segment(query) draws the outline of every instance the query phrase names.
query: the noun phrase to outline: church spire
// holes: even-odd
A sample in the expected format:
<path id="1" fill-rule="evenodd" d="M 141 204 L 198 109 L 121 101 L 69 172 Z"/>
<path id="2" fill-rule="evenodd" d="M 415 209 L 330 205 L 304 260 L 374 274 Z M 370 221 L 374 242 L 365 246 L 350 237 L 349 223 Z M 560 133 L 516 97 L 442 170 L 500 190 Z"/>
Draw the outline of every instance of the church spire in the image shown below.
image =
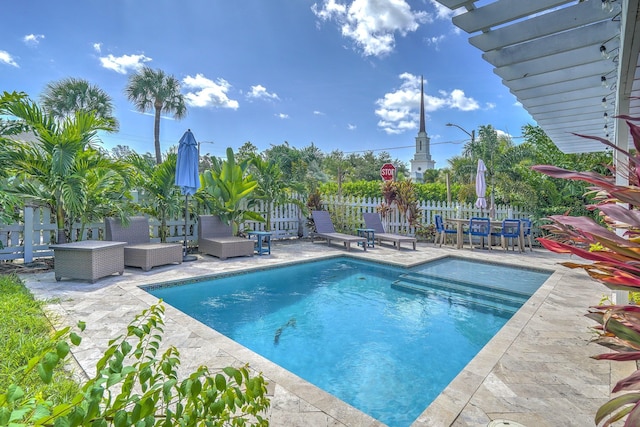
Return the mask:
<path id="1" fill-rule="evenodd" d="M 421 76 L 421 91 L 420 112 L 420 125 L 419 132 L 426 132 L 425 118 L 424 109 L 424 93 L 423 76 Z"/>

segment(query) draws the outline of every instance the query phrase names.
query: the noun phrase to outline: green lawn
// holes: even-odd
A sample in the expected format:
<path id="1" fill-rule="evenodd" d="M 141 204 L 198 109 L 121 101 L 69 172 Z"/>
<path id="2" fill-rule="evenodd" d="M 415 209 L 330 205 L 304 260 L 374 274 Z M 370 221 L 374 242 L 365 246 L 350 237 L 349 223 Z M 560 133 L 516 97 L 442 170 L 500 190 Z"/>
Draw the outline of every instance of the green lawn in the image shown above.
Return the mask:
<path id="1" fill-rule="evenodd" d="M 70 373 L 61 369 L 54 374 L 54 381 L 49 385 L 44 385 L 34 371 L 25 377 L 21 368 L 27 364 L 29 359 L 39 354 L 49 341 L 52 333 L 52 326 L 43 313 L 43 302 L 35 300 L 30 292 L 15 275 L 0 275 L 0 393 L 4 393 L 8 386 L 13 383 L 18 384 L 22 387 L 27 395 L 33 395 L 39 392 L 56 403 L 68 400 L 79 390 L 79 386 L 71 378 Z"/>

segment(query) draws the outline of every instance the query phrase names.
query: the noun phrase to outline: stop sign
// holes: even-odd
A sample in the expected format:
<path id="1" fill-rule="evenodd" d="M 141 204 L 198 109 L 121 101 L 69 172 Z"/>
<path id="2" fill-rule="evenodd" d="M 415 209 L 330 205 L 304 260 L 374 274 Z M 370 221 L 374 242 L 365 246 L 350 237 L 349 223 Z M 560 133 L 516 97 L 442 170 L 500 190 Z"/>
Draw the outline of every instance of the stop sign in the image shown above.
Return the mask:
<path id="1" fill-rule="evenodd" d="M 380 171 L 380 174 L 383 180 L 393 180 L 395 176 L 395 172 L 396 170 L 395 166 L 391 163 L 386 163 L 381 167 Z"/>

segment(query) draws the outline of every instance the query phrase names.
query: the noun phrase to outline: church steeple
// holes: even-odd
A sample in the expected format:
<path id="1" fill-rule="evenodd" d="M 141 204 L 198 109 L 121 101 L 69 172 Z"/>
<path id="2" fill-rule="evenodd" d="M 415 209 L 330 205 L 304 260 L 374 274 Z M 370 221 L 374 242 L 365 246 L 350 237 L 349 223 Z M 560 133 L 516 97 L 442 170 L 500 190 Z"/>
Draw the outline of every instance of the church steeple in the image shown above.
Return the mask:
<path id="1" fill-rule="evenodd" d="M 422 75 L 421 77 L 421 91 L 420 112 L 420 120 L 419 131 L 420 133 L 424 132 L 426 133 L 425 117 L 424 108 L 424 80 Z"/>
<path id="2" fill-rule="evenodd" d="M 426 121 L 424 105 L 424 79 L 421 75 L 420 111 L 419 133 L 415 139 L 416 143 L 416 149 L 414 158 L 411 162 L 411 177 L 415 179 L 418 183 L 422 181 L 423 175 L 426 170 L 434 169 L 435 165 L 435 161 L 432 160 L 430 153 L 430 139 L 426 131 Z"/>

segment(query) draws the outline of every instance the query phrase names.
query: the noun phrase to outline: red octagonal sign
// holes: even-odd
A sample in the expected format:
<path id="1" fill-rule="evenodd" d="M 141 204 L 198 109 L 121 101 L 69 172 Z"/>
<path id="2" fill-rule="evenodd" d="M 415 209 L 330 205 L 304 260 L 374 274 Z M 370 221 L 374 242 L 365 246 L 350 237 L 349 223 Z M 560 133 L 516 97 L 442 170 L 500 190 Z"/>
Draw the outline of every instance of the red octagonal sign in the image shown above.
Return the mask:
<path id="1" fill-rule="evenodd" d="M 380 174 L 383 180 L 393 180 L 395 176 L 396 167 L 391 163 L 386 163 L 381 167 L 380 172 Z"/>

